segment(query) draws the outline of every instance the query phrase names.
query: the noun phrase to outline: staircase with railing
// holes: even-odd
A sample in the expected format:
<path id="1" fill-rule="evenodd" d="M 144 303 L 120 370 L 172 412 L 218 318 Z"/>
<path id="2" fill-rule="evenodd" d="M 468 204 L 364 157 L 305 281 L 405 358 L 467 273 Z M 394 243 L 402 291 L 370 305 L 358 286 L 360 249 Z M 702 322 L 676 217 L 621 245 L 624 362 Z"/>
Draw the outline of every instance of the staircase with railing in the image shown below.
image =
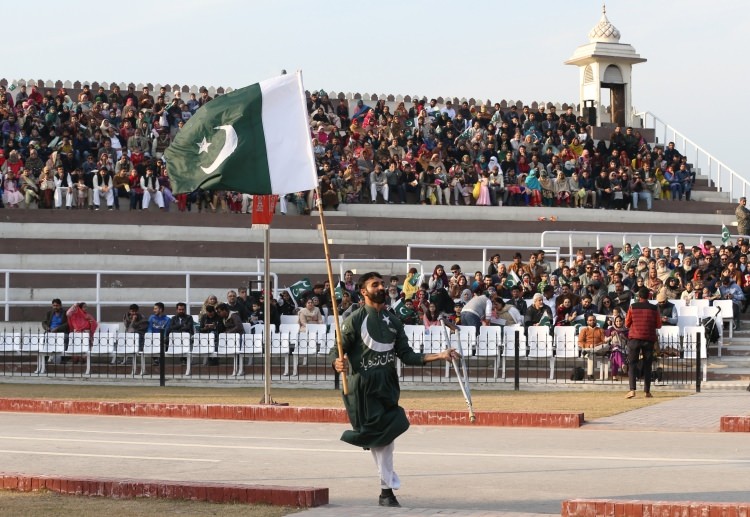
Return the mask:
<path id="1" fill-rule="evenodd" d="M 747 179 L 676 129 L 652 113 L 647 111 L 634 114 L 641 118 L 643 128 L 653 128 L 658 139 L 662 136 L 659 143 L 674 142 L 676 149 L 690 161 L 701 176 L 707 178 L 709 186 L 720 192 L 727 193 L 731 201 L 738 201 L 740 197 L 746 196 L 749 189 L 750 183 Z"/>

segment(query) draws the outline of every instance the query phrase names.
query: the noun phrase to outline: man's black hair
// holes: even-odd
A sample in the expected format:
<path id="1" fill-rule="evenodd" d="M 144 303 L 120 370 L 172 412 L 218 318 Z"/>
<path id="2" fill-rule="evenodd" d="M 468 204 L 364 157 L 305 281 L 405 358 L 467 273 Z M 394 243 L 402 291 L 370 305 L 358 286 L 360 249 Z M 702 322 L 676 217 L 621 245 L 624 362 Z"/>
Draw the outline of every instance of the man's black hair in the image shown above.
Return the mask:
<path id="1" fill-rule="evenodd" d="M 377 272 L 369 272 L 360 276 L 357 285 L 357 290 L 363 289 L 367 281 L 373 278 L 378 278 L 382 280 L 383 278 L 381 274 Z"/>

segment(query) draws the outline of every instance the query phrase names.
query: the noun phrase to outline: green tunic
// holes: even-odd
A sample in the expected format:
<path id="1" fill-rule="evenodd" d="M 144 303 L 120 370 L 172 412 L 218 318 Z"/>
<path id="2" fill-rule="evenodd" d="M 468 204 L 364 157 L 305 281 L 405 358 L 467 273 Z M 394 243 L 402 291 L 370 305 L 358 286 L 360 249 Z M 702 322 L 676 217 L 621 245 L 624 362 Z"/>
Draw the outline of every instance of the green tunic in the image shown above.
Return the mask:
<path id="1" fill-rule="evenodd" d="M 424 365 L 424 355 L 411 350 L 402 324 L 396 316 L 385 310 L 379 312 L 372 307 L 364 306 L 351 314 L 341 326 L 343 350 L 348 357 L 352 372 L 348 377 L 348 395 L 344 395 L 343 399 L 353 429 L 343 432 L 341 440 L 356 446 L 367 448 L 385 446 L 408 429 L 409 423 L 404 411 L 398 404 L 400 391 L 396 367 L 396 356 L 406 365 Z M 335 346 L 331 352 L 332 360 L 338 358 L 338 351 Z"/>

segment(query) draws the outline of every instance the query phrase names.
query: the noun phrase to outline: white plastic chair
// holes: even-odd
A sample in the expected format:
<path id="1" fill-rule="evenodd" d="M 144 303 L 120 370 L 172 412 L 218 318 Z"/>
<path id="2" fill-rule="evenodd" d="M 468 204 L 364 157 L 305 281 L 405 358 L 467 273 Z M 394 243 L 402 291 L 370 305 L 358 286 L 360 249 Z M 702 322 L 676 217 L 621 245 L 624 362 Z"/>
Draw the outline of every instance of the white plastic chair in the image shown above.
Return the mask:
<path id="1" fill-rule="evenodd" d="M 710 300 L 706 299 L 694 299 L 690 301 L 689 305 L 692 306 L 698 307 L 700 312 L 701 309 L 705 310 L 705 308 L 710 306 Z"/>
<path id="2" fill-rule="evenodd" d="M 255 324 L 243 323 L 243 327 L 245 331 L 244 337 L 243 352 L 244 357 L 247 359 L 245 363 L 248 367 L 252 365 L 254 356 L 263 354 L 263 345 L 265 334 L 265 325 L 262 323 Z M 274 326 L 270 325 L 270 332 L 273 333 Z"/>
<path id="3" fill-rule="evenodd" d="M 289 376 L 289 359 L 290 353 L 296 345 L 299 332 L 299 324 L 286 324 L 282 323 L 279 327 L 279 331 L 272 334 L 271 352 L 272 356 L 277 355 L 283 357 L 284 363 L 284 370 L 281 376 Z"/>
<path id="4" fill-rule="evenodd" d="M 160 356 L 161 340 L 161 333 L 146 333 L 144 336 L 144 344 L 142 352 L 139 353 L 140 357 L 141 369 L 140 374 L 141 376 L 145 375 L 146 358 L 147 356 L 152 358 Z"/>
<path id="5" fill-rule="evenodd" d="M 515 358 L 515 341 L 516 333 L 518 333 L 519 339 L 519 358 L 525 358 L 527 354 L 527 340 L 524 326 L 519 324 L 505 326 L 503 332 L 502 373 L 501 378 L 506 379 L 506 364 L 507 358 Z"/>
<path id="6" fill-rule="evenodd" d="M 424 325 L 404 325 L 404 331 L 406 335 L 409 342 L 410 347 L 414 350 L 418 352 L 423 351 L 424 331 Z"/>
<path id="7" fill-rule="evenodd" d="M 679 349 L 680 345 L 680 327 L 676 326 L 663 326 L 656 330 L 659 338 L 659 345 L 661 349 L 667 346 L 675 347 Z"/>
<path id="8" fill-rule="evenodd" d="M 90 345 L 89 349 L 86 353 L 86 369 L 83 375 L 91 375 L 91 368 L 92 358 L 101 357 L 102 355 L 115 357 L 114 354 L 116 349 L 118 332 L 118 324 L 102 324 L 107 325 L 102 332 L 102 327 L 97 328 L 97 332 L 94 334 L 94 338 Z"/>
<path id="9" fill-rule="evenodd" d="M 733 339 L 733 316 L 734 312 L 732 300 L 714 300 L 712 305 L 715 307 L 720 307 L 721 311 L 719 314 L 721 318 L 722 325 L 722 329 L 721 333 L 723 337 L 723 323 L 728 322 L 728 326 L 729 330 L 728 335 L 729 339 Z"/>
<path id="10" fill-rule="evenodd" d="M 293 366 L 293 374 L 295 377 L 298 373 L 298 358 L 303 358 L 303 365 L 308 364 L 308 356 L 315 356 L 318 352 L 319 348 L 324 347 L 327 333 L 327 324 L 307 324 L 304 331 L 299 332 L 296 345 L 294 349 Z"/>
<path id="11" fill-rule="evenodd" d="M 191 368 L 191 357 L 192 335 L 186 331 L 181 333 L 171 333 L 168 337 L 167 347 L 165 351 L 165 357 L 182 357 L 186 358 L 186 365 L 185 376 L 189 376 Z"/>
<path id="12" fill-rule="evenodd" d="M 90 370 L 90 356 L 91 334 L 87 331 L 83 332 L 72 332 L 68 334 L 68 345 L 66 353 L 73 356 L 86 357 L 86 369 L 85 374 L 89 374 Z"/>
<path id="13" fill-rule="evenodd" d="M 550 332 L 550 328 L 544 325 L 530 326 L 527 329 L 527 340 L 529 353 L 528 358 L 550 358 L 550 368 L 552 367 L 553 349 L 553 340 Z M 554 379 L 554 373 L 550 372 L 550 379 Z"/>
<path id="14" fill-rule="evenodd" d="M 281 315 L 280 318 L 280 323 L 281 325 L 290 324 L 299 324 L 299 317 L 296 315 Z"/>
<path id="15" fill-rule="evenodd" d="M 682 334 L 684 327 L 695 326 L 699 324 L 699 319 L 697 315 L 683 316 L 678 316 L 677 320 L 677 326 Z"/>
<path id="16" fill-rule="evenodd" d="M 125 333 L 120 335 L 118 339 L 117 350 L 118 355 L 123 355 L 123 360 L 122 365 L 126 365 L 128 356 L 132 359 L 132 365 L 131 376 L 136 376 L 136 369 L 140 352 L 140 342 L 141 338 L 139 334 L 135 333 Z"/>
<path id="17" fill-rule="evenodd" d="M 190 356 L 191 358 L 190 363 L 193 357 L 203 357 L 203 366 L 208 365 L 208 359 L 216 356 L 216 347 L 215 334 L 212 332 L 208 333 L 198 333 L 194 335 Z"/>
<path id="18" fill-rule="evenodd" d="M 550 362 L 551 366 L 551 378 L 554 379 L 556 372 L 556 358 L 577 358 L 579 355 L 576 336 L 576 326 L 558 326 L 554 327 L 554 347 L 555 353 Z"/>
<path id="19" fill-rule="evenodd" d="M 237 376 L 242 374 L 244 361 L 242 355 L 243 334 L 231 333 L 222 333 L 218 335 L 218 345 L 216 354 L 220 357 L 233 357 L 233 369 L 232 376 Z"/>
<path id="20" fill-rule="evenodd" d="M 675 304 L 676 305 L 678 317 L 682 316 L 689 317 L 687 316 L 698 318 L 701 312 L 699 307 L 695 305 L 684 306 L 680 306 Z"/>
<path id="21" fill-rule="evenodd" d="M 716 326 L 719 335 L 717 345 L 718 352 L 718 356 L 720 359 L 722 355 L 723 339 L 723 322 L 721 317 L 721 313 L 718 311 L 718 307 L 708 306 L 710 305 L 706 305 L 702 307 L 701 320 L 702 322 L 702 318 L 710 318 L 714 319 L 714 323 Z M 706 346 L 709 346 L 708 342 Z"/>
<path id="22" fill-rule="evenodd" d="M 458 328 L 459 334 L 457 337 L 454 332 L 451 342 L 453 347 L 454 347 L 458 350 L 458 339 L 460 336 L 461 352 L 467 359 L 473 355 L 476 347 L 477 332 L 474 326 L 459 325 Z"/>
<path id="23" fill-rule="evenodd" d="M 22 351 L 22 332 L 4 332 L 0 337 L 0 351 L 3 355 L 8 353 L 13 354 Z"/>
<path id="24" fill-rule="evenodd" d="M 502 345 L 503 331 L 503 327 L 497 326 L 481 326 L 477 337 L 476 346 L 476 357 L 479 358 L 493 359 L 493 379 L 496 380 L 497 378 L 499 363 L 499 355 Z"/>
<path id="25" fill-rule="evenodd" d="M 91 353 L 95 356 L 101 354 L 103 350 L 108 350 L 108 353 L 112 354 L 111 364 L 116 364 L 117 358 L 117 352 L 118 338 L 120 334 L 120 323 L 101 323 L 94 334 L 91 349 L 92 347 Z"/>

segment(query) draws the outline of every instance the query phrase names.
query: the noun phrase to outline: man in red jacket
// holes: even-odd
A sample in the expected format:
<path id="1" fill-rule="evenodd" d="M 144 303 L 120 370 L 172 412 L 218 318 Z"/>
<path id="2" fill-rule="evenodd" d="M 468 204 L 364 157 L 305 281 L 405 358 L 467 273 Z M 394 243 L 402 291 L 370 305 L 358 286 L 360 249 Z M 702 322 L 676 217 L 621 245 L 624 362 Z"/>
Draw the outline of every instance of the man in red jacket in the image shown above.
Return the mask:
<path id="1" fill-rule="evenodd" d="M 629 391 L 625 398 L 630 399 L 636 397 L 636 364 L 642 356 L 644 382 L 644 390 L 646 398 L 651 398 L 650 388 L 651 382 L 651 368 L 655 343 L 657 339 L 657 329 L 661 327 L 661 319 L 657 307 L 648 302 L 649 290 L 643 286 L 638 292 L 638 301 L 631 305 L 626 316 L 625 326 L 629 329 L 628 338 L 628 361 Z"/>

